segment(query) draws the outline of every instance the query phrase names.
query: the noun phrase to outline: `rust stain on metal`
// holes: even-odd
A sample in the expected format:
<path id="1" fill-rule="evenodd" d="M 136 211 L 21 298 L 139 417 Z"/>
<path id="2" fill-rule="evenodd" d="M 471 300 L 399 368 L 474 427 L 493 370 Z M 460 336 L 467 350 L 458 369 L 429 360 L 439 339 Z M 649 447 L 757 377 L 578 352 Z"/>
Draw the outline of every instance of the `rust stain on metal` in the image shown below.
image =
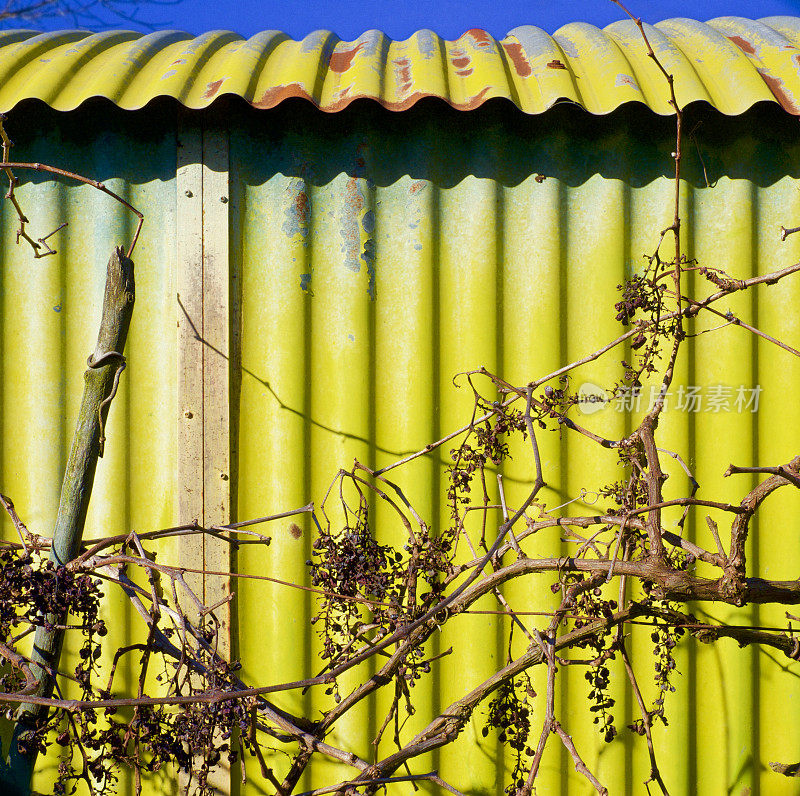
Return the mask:
<path id="1" fill-rule="evenodd" d="M 460 77 L 467 77 L 473 73 L 473 69 L 471 66 L 471 59 L 464 49 L 454 49 L 451 56 L 451 63 L 456 69 L 456 74 Z"/>
<path id="2" fill-rule="evenodd" d="M 178 65 L 182 64 L 187 63 L 187 60 L 183 58 L 178 58 L 171 62 L 170 66 Z"/>
<path id="3" fill-rule="evenodd" d="M 472 38 L 476 47 L 487 49 L 491 48 L 492 42 L 491 36 L 483 29 L 471 29 L 465 34 Z"/>
<path id="4" fill-rule="evenodd" d="M 411 184 L 409 191 L 413 195 L 420 193 L 426 186 L 428 184 L 422 180 L 418 180 Z"/>
<path id="5" fill-rule="evenodd" d="M 784 89 L 784 84 L 782 79 L 772 76 L 764 69 L 757 69 L 760 75 L 782 107 L 789 113 L 796 116 L 800 115 L 800 107 L 794 97 Z"/>
<path id="6" fill-rule="evenodd" d="M 204 99 L 208 99 L 214 96 L 219 90 L 222 84 L 227 78 L 223 78 L 218 80 L 209 82 L 205 91 L 202 96 Z"/>
<path id="7" fill-rule="evenodd" d="M 301 84 L 295 82 L 290 84 L 274 86 L 267 89 L 260 99 L 251 103 L 253 107 L 261 109 L 268 109 L 274 107 L 287 98 L 298 97 L 314 102 L 314 100 Z"/>
<path id="8" fill-rule="evenodd" d="M 342 245 L 341 250 L 345 257 L 345 267 L 355 272 L 360 271 L 361 234 L 359 216 L 364 204 L 364 197 L 360 189 L 356 177 L 350 177 L 347 181 L 345 193 L 344 209 L 339 232 L 342 238 Z"/>
<path id="9" fill-rule="evenodd" d="M 736 35 L 728 37 L 731 42 L 735 44 L 744 52 L 751 55 L 755 55 L 756 51 L 755 47 L 749 42 L 741 37 Z"/>
<path id="10" fill-rule="evenodd" d="M 398 87 L 401 92 L 405 92 L 410 90 L 413 84 L 411 70 L 411 61 L 407 58 L 403 57 L 394 60 L 393 62 L 395 69 L 395 76 Z"/>
<path id="11" fill-rule="evenodd" d="M 547 68 L 553 69 L 557 69 L 566 70 L 566 67 L 563 62 L 558 59 L 555 59 L 547 63 Z"/>
<path id="12" fill-rule="evenodd" d="M 635 80 L 630 75 L 624 74 L 618 74 L 615 83 L 615 87 L 628 86 L 635 89 L 639 88 Z"/>
<path id="13" fill-rule="evenodd" d="M 363 49 L 364 44 L 360 42 L 357 46 L 349 50 L 335 51 L 331 54 L 329 65 L 330 70 L 337 73 L 342 73 L 348 70 L 351 66 L 355 55 Z"/>
<path id="14" fill-rule="evenodd" d="M 305 188 L 304 180 L 293 180 L 287 191 L 292 194 L 290 201 L 284 212 L 285 219 L 282 225 L 282 230 L 290 239 L 299 234 L 304 241 L 307 237 L 311 211 L 310 200 Z"/>
<path id="15" fill-rule="evenodd" d="M 485 86 L 477 95 L 463 103 L 451 103 L 456 109 L 463 110 L 471 110 L 477 108 L 485 101 L 487 93 L 491 90 L 492 86 Z"/>
<path id="16" fill-rule="evenodd" d="M 532 74 L 531 66 L 521 44 L 513 42 L 503 42 L 502 45 L 508 56 L 511 60 L 518 75 L 523 78 L 528 77 Z"/>

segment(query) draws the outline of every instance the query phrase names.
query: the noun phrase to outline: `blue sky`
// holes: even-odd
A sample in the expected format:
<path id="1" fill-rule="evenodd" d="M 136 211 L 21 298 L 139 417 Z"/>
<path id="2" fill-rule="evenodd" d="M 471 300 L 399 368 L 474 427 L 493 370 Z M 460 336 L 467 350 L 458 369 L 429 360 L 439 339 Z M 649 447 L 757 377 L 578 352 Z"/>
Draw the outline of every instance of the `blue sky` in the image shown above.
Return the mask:
<path id="1" fill-rule="evenodd" d="M 280 29 L 299 39 L 315 29 L 330 29 L 346 40 L 355 39 L 366 30 L 378 28 L 394 39 L 404 39 L 420 28 L 429 28 L 445 38 L 453 40 L 472 27 L 484 28 L 499 39 L 514 27 L 525 24 L 537 25 L 551 33 L 567 22 L 580 20 L 603 26 L 621 18 L 622 12 L 609 0 L 204 0 L 179 0 L 173 3 L 145 5 L 139 11 L 140 19 L 159 28 L 183 29 L 195 34 L 215 29 L 233 30 L 245 36 L 267 29 Z M 800 0 L 702 0 L 696 3 L 685 0 L 629 0 L 630 10 L 650 22 L 681 16 L 704 20 L 719 16 L 734 15 L 752 18 L 775 15 L 800 15 Z M 72 27 L 70 20 L 57 19 L 26 26 L 49 30 Z M 146 28 L 109 17 L 106 24 L 111 27 L 141 29 Z"/>

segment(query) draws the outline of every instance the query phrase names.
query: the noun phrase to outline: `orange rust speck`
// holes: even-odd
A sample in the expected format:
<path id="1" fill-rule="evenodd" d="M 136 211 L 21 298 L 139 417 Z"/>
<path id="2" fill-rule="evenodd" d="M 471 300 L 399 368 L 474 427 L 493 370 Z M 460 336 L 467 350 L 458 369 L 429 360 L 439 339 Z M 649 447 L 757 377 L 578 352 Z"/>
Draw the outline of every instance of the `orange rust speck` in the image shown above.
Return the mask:
<path id="1" fill-rule="evenodd" d="M 491 45 L 491 38 L 485 30 L 481 29 L 470 29 L 467 33 L 467 35 L 471 36 L 478 46 L 485 46 L 487 47 Z"/>
<path id="2" fill-rule="evenodd" d="M 451 58 L 451 64 L 458 69 L 464 69 L 468 67 L 470 63 L 470 59 L 467 55 L 460 56 Z"/>
<path id="3" fill-rule="evenodd" d="M 566 67 L 559 59 L 554 59 L 547 64 L 547 67 L 553 69 L 561 69 L 565 71 Z"/>
<path id="4" fill-rule="evenodd" d="M 218 80 L 210 82 L 207 85 L 206 91 L 204 92 L 202 96 L 204 99 L 208 99 L 212 97 L 217 93 L 225 78 L 223 78 Z"/>
<path id="5" fill-rule="evenodd" d="M 416 194 L 426 187 L 425 181 L 419 180 L 411 184 L 410 190 L 410 194 Z"/>
<path id="6" fill-rule="evenodd" d="M 798 68 L 800 68 L 800 54 L 795 54 L 797 55 L 792 56 L 792 60 L 794 60 Z"/>
<path id="7" fill-rule="evenodd" d="M 332 72 L 342 73 L 349 69 L 355 56 L 363 47 L 363 43 L 359 43 L 354 49 L 332 53 L 329 66 Z"/>
<path id="8" fill-rule="evenodd" d="M 513 43 L 503 43 L 503 47 L 511 60 L 517 73 L 521 77 L 528 77 L 533 73 L 529 62 L 521 44 Z"/>
<path id="9" fill-rule="evenodd" d="M 731 42 L 737 45 L 740 49 L 746 53 L 751 55 L 755 55 L 756 51 L 754 47 L 751 43 L 744 39 L 739 36 L 732 36 L 728 37 Z"/>

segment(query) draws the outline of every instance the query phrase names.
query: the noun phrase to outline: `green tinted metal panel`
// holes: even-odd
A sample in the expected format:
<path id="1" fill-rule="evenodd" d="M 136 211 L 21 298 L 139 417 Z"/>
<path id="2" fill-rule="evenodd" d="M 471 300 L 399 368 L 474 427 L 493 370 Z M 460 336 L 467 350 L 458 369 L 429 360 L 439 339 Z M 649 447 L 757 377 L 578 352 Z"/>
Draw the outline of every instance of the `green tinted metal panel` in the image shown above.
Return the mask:
<path id="1" fill-rule="evenodd" d="M 600 120 L 569 108 L 531 119 L 496 104 L 464 115 L 439 107 L 415 108 L 398 117 L 371 105 L 326 118 L 300 102 L 259 115 L 244 112 L 232 127 L 230 154 L 236 267 L 241 276 L 241 395 L 239 405 L 239 518 L 320 500 L 339 467 L 350 467 L 353 458 L 380 467 L 464 424 L 471 409 L 470 390 L 452 383 L 456 372 L 485 366 L 521 383 L 589 352 L 619 332 L 613 310 L 619 282 L 638 269 L 671 219 L 673 185 L 668 173 L 672 123 L 633 109 Z M 668 696 L 669 727 L 654 731 L 670 792 L 797 793 L 797 786 L 765 769 L 766 761 L 790 757 L 797 738 L 795 665 L 724 642 L 710 647 L 687 643 L 678 652 L 677 692 Z M 792 122 L 776 108 L 735 119 L 704 113 L 698 147 L 687 154 L 682 208 L 687 254 L 745 276 L 796 262 L 799 246 L 780 243 L 777 229 L 800 211 L 793 161 L 800 151 Z M 736 328 L 697 337 L 676 366 L 677 384 L 734 390 L 727 410 L 678 411 L 676 389 L 661 425 L 663 446 L 681 452 L 699 477 L 702 497 L 740 500 L 749 484 L 721 478 L 728 463 L 789 459 L 798 445 L 789 393 L 800 373 L 788 356 Z M 240 585 L 240 644 L 248 677 L 258 682 L 308 676 L 321 668 L 318 642 L 304 624 L 316 599 L 289 587 L 246 582 Z M 638 793 L 650 769 L 645 746 L 623 729 L 638 713 L 619 666 L 613 670 L 619 740 L 606 746 L 585 719 L 587 688 L 581 672 L 562 671 L 556 708 L 587 761 L 613 793 Z M 469 614 L 451 622 L 435 641 L 434 651 L 454 648 L 429 681 L 416 686 L 417 711 L 406 740 L 436 711 L 480 681 L 505 658 L 506 619 Z M 564 511 L 590 513 L 598 496 L 588 491 L 617 478 L 616 459 L 602 456 L 582 438 L 545 434 L 541 442 L 549 505 L 571 502 Z M 413 766 L 420 771 L 434 767 L 465 793 L 499 793 L 508 782 L 511 760 L 501 758 L 494 735 L 482 739 L 483 708 L 452 746 Z M 426 520 L 445 523 L 447 447 L 392 474 Z M 286 520 L 267 553 L 239 553 L 241 571 L 291 581 L 302 577 L 313 529 L 294 539 Z M 789 281 L 754 296 L 733 296 L 729 308 L 767 331 L 793 340 L 798 320 L 783 308 L 798 299 Z M 335 731 L 336 741 L 365 756 L 388 703 L 380 697 Z M 580 793 L 590 790 L 555 744 L 544 759 L 540 791 Z M 519 504 L 535 477 L 527 450 L 518 444 L 503 471 L 508 501 Z M 755 534 L 752 560 L 774 577 L 793 577 L 800 551 L 792 542 L 785 557 Z M 505 596 L 520 610 L 546 610 L 554 601 L 544 578 L 510 586 Z M 648 629 L 632 628 L 629 643 L 646 699 L 655 699 Z M 581 367 L 572 380 L 608 386 L 622 376 L 617 356 Z M 585 420 L 598 433 L 618 437 L 636 420 L 610 407 Z M 780 610 L 708 609 L 717 619 L 782 622 Z M 403 534 L 387 506 L 375 507 L 373 528 L 380 539 L 397 543 Z M 530 541 L 531 556 L 570 550 L 554 529 Z M 735 411 L 735 388 L 762 386 L 760 412 Z M 303 787 L 322 786 L 347 771 L 324 761 L 308 775 Z M 666 462 L 671 494 L 687 494 L 687 479 L 677 462 Z M 703 517 L 687 531 L 707 547 L 711 543 Z M 298 710 L 303 700 L 298 693 L 280 697 L 279 703 Z M 534 688 L 544 695 L 544 672 L 533 672 Z M 681 512 L 664 512 L 664 523 L 675 528 Z M 776 505 L 796 508 L 797 498 L 788 493 Z M 693 276 L 695 292 L 708 292 L 705 283 Z M 478 608 L 492 610 L 499 606 L 486 599 Z M 647 409 L 647 384 L 638 415 Z M 474 545 L 480 528 L 468 526 Z"/>
<path id="2" fill-rule="evenodd" d="M 18 199 L 30 219 L 34 237 L 44 236 L 66 220 L 70 225 L 49 240 L 59 254 L 34 261 L 27 246 L 14 244 L 17 221 L 9 202 L 3 202 L 0 232 L 0 483 L 33 533 L 52 535 L 62 480 L 82 393 L 86 359 L 96 343 L 108 259 L 114 246 L 130 243 L 136 220 L 115 202 L 92 188 L 19 170 Z M 173 114 L 166 119 L 154 112 L 134 139 L 129 135 L 125 116 L 114 109 L 81 112 L 66 120 L 41 107 L 11 117 L 5 125 L 17 143 L 15 156 L 68 168 L 104 182 L 146 213 L 145 229 L 134 253 L 136 268 L 136 305 L 126 350 L 128 364 L 108 418 L 106 454 L 99 464 L 86 525 L 85 538 L 171 526 L 175 521 L 175 380 L 163 376 L 175 372 L 174 205 L 175 144 Z M 142 622 L 119 591 L 109 586 L 102 614 L 109 628 L 108 645 L 123 646 L 142 636 Z M 48 757 L 33 787 L 47 793 L 57 760 Z M 16 539 L 16 532 L 3 515 L 2 537 Z M 132 784 L 123 774 L 123 793 Z M 175 559 L 168 544 L 162 555 Z M 66 694 L 77 695 L 67 683 Z"/>
<path id="3" fill-rule="evenodd" d="M 593 113 L 605 114 L 629 102 L 643 103 L 659 114 L 670 114 L 662 75 L 643 50 L 640 32 L 633 23 L 625 19 L 602 30 L 586 23 L 568 23 L 551 36 L 533 24 L 517 27 L 499 41 L 480 29 L 469 30 L 457 40 L 447 41 L 425 29 L 402 41 L 393 41 L 379 31 L 368 31 L 354 42 L 343 42 L 331 31 L 317 31 L 296 42 L 280 31 L 264 31 L 248 39 L 227 31 L 214 31 L 195 37 L 181 31 L 159 31 L 144 35 L 128 31 L 0 32 L 0 109 L 8 110 L 24 99 L 37 98 L 60 110 L 72 110 L 90 97 L 103 96 L 125 109 L 140 109 L 155 97 L 169 96 L 192 108 L 205 108 L 225 93 L 241 97 L 256 108 L 268 109 L 291 97 L 303 97 L 326 111 L 340 111 L 357 98 L 370 98 L 393 110 L 405 110 L 424 97 L 439 97 L 460 110 L 472 110 L 491 98 L 505 97 L 526 113 L 540 113 L 561 101 L 575 102 Z M 797 18 L 775 17 L 759 21 L 725 16 L 706 23 L 676 18 L 645 27 L 661 63 L 674 74 L 678 102 L 708 101 L 723 113 L 738 114 L 760 101 L 779 102 L 790 114 L 800 114 L 800 78 L 798 72 L 800 25 Z"/>

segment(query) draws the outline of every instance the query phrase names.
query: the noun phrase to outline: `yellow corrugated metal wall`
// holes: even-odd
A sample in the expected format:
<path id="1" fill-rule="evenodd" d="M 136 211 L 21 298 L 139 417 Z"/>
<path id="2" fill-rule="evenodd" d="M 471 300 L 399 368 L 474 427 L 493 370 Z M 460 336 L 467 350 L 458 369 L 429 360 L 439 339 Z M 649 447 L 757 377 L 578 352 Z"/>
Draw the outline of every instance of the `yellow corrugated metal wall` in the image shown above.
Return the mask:
<path id="1" fill-rule="evenodd" d="M 521 383 L 589 352 L 615 336 L 616 284 L 638 267 L 670 220 L 672 124 L 634 107 L 600 119 L 570 107 L 529 119 L 503 103 L 465 115 L 432 103 L 396 117 L 368 104 L 324 119 L 302 103 L 277 112 L 274 125 L 255 117 L 231 133 L 232 231 L 241 291 L 238 517 L 321 498 L 339 466 L 348 466 L 354 457 L 378 468 L 461 425 L 471 410 L 469 392 L 452 387 L 454 373 L 483 366 Z M 657 732 L 668 784 L 674 793 L 797 793 L 797 786 L 764 770 L 767 761 L 791 755 L 800 737 L 795 715 L 800 689 L 781 661 L 725 642 L 709 648 L 688 645 L 679 658 L 681 675 L 669 709 L 670 730 Z M 764 106 L 735 120 L 699 108 L 687 123 L 703 122 L 688 155 L 683 206 L 688 254 L 742 276 L 791 264 L 799 247 L 779 243 L 778 226 L 800 209 L 796 187 L 798 143 L 792 121 Z M 735 329 L 725 337 L 702 336 L 679 365 L 682 384 L 763 386 L 759 414 L 672 412 L 663 423 L 665 445 L 684 451 L 707 497 L 739 501 L 744 486 L 720 478 L 730 461 L 787 460 L 798 446 L 793 410 L 785 402 L 800 371 L 791 359 Z M 275 633 L 242 634 L 239 643 L 251 678 L 294 679 L 308 673 L 288 650 L 304 649 L 313 662 L 317 644 L 303 630 L 309 597 L 282 587 L 241 583 L 239 609 L 245 617 L 267 606 Z M 434 682 L 417 686 L 419 701 L 441 707 L 480 681 L 504 653 L 504 623 L 479 615 L 459 618 L 438 643 L 461 651 L 444 661 Z M 587 691 L 582 671 L 562 677 L 560 709 L 577 741 L 613 793 L 641 793 L 649 766 L 643 745 L 622 740 L 605 747 L 581 718 Z M 615 479 L 615 458 L 602 459 L 580 439 L 550 437 L 542 443 L 551 506 Z M 480 718 L 453 747 L 427 762 L 466 793 L 499 793 L 494 742 L 480 740 Z M 787 282 L 756 297 L 732 297 L 729 307 L 767 330 L 792 336 L 799 289 Z M 423 516 L 448 520 L 442 501 L 447 449 L 394 475 Z M 242 571 L 301 578 L 309 545 L 278 528 L 271 549 L 256 560 L 240 557 Z M 590 789 L 555 746 L 547 760 L 540 793 L 584 793 Z M 755 535 L 757 567 L 791 577 L 800 560 L 796 544 L 787 554 Z M 360 713 L 334 736 L 366 754 L 380 714 L 380 699 L 375 714 Z M 521 450 L 506 468 L 510 502 L 520 502 L 534 474 Z M 512 605 L 535 610 L 552 604 L 545 582 L 514 585 Z M 621 375 L 614 359 L 584 368 L 576 379 L 608 385 Z M 618 685 L 617 721 L 623 727 L 637 716 L 626 687 Z M 648 678 L 650 640 L 645 628 L 631 642 Z M 540 536 L 534 552 L 545 554 L 564 549 L 556 532 Z M 603 421 L 609 436 L 620 436 L 630 422 L 619 412 Z M 756 612 L 718 608 L 716 618 L 742 622 Z M 390 513 L 377 505 L 375 527 L 389 539 Z M 763 609 L 756 618 L 764 624 L 783 621 L 782 611 Z M 310 776 L 309 787 L 331 781 L 324 763 Z M 671 469 L 676 494 L 686 489 L 682 472 Z M 773 685 L 784 674 L 785 691 Z"/>
<path id="2" fill-rule="evenodd" d="M 298 99 L 261 113 L 235 102 L 203 114 L 182 114 L 183 128 L 225 139 L 228 151 L 231 351 L 230 424 L 232 519 L 244 519 L 320 501 L 337 469 L 358 460 L 380 467 L 463 424 L 472 401 L 451 383 L 455 372 L 484 366 L 511 380 L 526 381 L 592 350 L 619 332 L 613 309 L 617 283 L 638 267 L 671 217 L 670 161 L 672 122 L 632 105 L 600 118 L 569 105 L 529 118 L 501 99 L 464 115 L 429 99 L 398 115 L 366 102 L 327 116 Z M 9 120 L 17 157 L 63 165 L 107 182 L 146 213 L 145 231 L 136 251 L 137 301 L 129 344 L 129 366 L 111 412 L 108 449 L 99 471 L 86 535 L 166 526 L 178 521 L 178 429 L 176 299 L 178 239 L 203 232 L 181 228 L 176 182 L 178 112 L 160 102 L 133 114 L 96 103 L 65 117 L 38 104 L 18 107 Z M 112 245 L 131 236 L 132 223 L 114 203 L 89 189 L 34 177 L 18 190 L 39 235 L 66 219 L 57 257 L 36 261 L 13 243 L 15 220 L 4 205 L 0 244 L 0 366 L 2 370 L 2 486 L 34 531 L 50 532 L 79 396 L 84 362 L 96 331 L 105 262 Z M 798 794 L 798 786 L 764 769 L 769 760 L 795 760 L 800 740 L 798 669 L 772 655 L 721 642 L 711 648 L 688 644 L 681 652 L 668 729 L 657 731 L 663 773 L 673 793 Z M 688 129 L 703 121 L 687 151 L 684 215 L 688 253 L 741 277 L 797 262 L 800 244 L 779 242 L 777 229 L 799 217 L 797 124 L 776 106 L 763 105 L 733 119 L 699 106 L 689 110 Z M 746 484 L 720 478 L 728 463 L 784 462 L 800 449 L 795 396 L 800 367 L 784 353 L 731 328 L 726 336 L 700 335 L 678 367 L 684 384 L 762 385 L 759 413 L 667 412 L 663 444 L 685 452 L 707 498 L 740 500 Z M 247 681 L 260 684 L 298 679 L 321 669 L 316 637 L 307 630 L 313 597 L 275 583 L 237 582 L 238 645 Z M 492 616 L 467 614 L 452 623 L 436 644 L 457 650 L 417 692 L 418 706 L 409 733 L 502 661 L 507 623 Z M 580 672 L 562 674 L 557 711 L 611 793 L 641 793 L 648 768 L 645 746 L 622 728 L 620 740 L 605 746 L 582 718 L 587 688 Z M 494 735 L 482 740 L 481 711 L 453 747 L 422 761 L 469 795 L 502 793 L 505 782 Z M 558 506 L 615 477 L 616 466 L 577 440 L 549 435 L 542 442 L 548 503 Z M 312 527 L 296 540 L 285 523 L 273 525 L 271 548 L 239 550 L 237 571 L 305 582 Z M 770 333 L 796 341 L 800 287 L 788 280 L 754 295 L 731 297 L 730 308 Z M 423 518 L 444 523 L 446 449 L 394 473 Z M 766 576 L 790 578 L 799 570 L 800 552 L 790 520 L 780 541 L 753 534 L 753 562 Z M 336 726 L 334 741 L 367 756 L 385 704 L 381 697 Z M 587 793 L 588 786 L 554 744 L 545 762 L 539 793 Z M 553 603 L 547 584 L 533 579 L 509 589 L 508 598 L 521 610 L 544 610 Z M 533 474 L 523 450 L 504 467 L 509 503 L 519 502 Z M 109 607 L 111 644 L 131 639 L 137 621 L 119 600 Z M 620 375 L 614 359 L 584 368 L 577 378 L 606 386 Z M 765 507 L 762 525 L 800 507 L 789 493 Z M 629 693 L 620 684 L 615 715 L 620 728 L 637 717 Z M 302 786 L 322 786 L 345 772 L 321 761 Z M 374 527 L 381 538 L 399 538 L 386 509 L 376 505 Z M 619 436 L 632 420 L 609 409 L 598 426 Z M 649 633 L 633 631 L 633 653 L 649 671 Z M 274 699 L 294 712 L 320 708 L 295 692 Z M 532 554 L 564 549 L 555 531 L 538 535 Z M 270 793 L 255 765 L 240 793 Z M 781 610 L 748 610 L 762 624 L 784 621 Z M 712 616 L 736 621 L 747 612 L 720 607 Z M 670 470 L 675 491 L 686 483 L 678 467 Z M 163 779 L 148 786 L 152 794 L 171 791 Z M 689 531 L 705 542 L 704 523 Z"/>

